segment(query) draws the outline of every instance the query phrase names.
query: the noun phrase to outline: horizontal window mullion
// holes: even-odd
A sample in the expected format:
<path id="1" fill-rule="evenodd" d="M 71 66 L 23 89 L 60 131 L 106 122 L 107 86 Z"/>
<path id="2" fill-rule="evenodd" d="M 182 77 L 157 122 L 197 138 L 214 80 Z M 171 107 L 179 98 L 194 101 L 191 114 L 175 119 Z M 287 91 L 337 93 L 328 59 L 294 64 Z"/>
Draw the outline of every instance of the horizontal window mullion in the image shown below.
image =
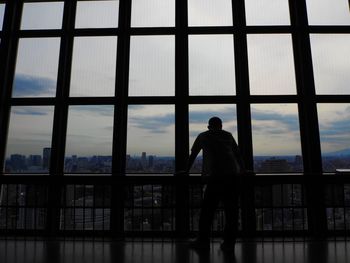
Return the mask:
<path id="1" fill-rule="evenodd" d="M 174 97 L 160 96 L 158 97 L 130 97 L 126 100 L 128 100 L 128 104 L 132 105 L 139 104 L 175 104 L 176 100 L 176 98 Z"/>
<path id="2" fill-rule="evenodd" d="M 292 103 L 296 103 L 300 100 L 299 99 L 297 95 L 256 95 L 254 96 L 250 96 L 249 99 L 250 103 Z"/>
<path id="3" fill-rule="evenodd" d="M 316 95 L 316 102 L 321 103 L 330 103 L 328 102 L 335 103 L 349 103 L 350 101 L 350 95 Z"/>

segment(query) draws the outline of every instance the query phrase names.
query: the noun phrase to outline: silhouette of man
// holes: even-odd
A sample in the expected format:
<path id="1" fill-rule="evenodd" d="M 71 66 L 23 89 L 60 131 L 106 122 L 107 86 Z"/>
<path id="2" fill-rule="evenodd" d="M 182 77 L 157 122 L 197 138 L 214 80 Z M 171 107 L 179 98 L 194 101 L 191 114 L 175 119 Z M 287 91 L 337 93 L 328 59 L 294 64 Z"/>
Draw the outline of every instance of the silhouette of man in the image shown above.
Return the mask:
<path id="1" fill-rule="evenodd" d="M 189 158 L 188 171 L 189 171 L 195 160 L 199 152 L 203 150 L 202 176 L 207 177 L 207 183 L 202 202 L 199 223 L 199 236 L 193 241 L 191 241 L 190 246 L 196 249 L 205 248 L 209 248 L 210 242 L 210 232 L 213 218 L 217 207 L 220 201 L 223 203 L 226 221 L 221 249 L 226 250 L 234 249 L 238 224 L 238 200 L 240 184 L 240 176 L 244 171 L 244 164 L 237 144 L 231 133 L 222 129 L 222 122 L 220 118 L 216 117 L 211 117 L 208 123 L 208 130 L 199 134 L 193 144 Z"/>

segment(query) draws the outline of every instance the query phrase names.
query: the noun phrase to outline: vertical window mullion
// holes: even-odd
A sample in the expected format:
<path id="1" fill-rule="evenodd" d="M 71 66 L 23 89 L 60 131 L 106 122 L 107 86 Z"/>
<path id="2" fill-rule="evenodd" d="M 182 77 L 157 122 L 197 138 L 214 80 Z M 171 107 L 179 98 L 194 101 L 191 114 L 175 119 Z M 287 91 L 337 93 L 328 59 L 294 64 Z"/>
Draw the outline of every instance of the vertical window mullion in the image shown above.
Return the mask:
<path id="1" fill-rule="evenodd" d="M 232 0 L 232 6 L 233 12 L 234 38 L 235 66 L 236 74 L 237 118 L 238 142 L 246 165 L 246 169 L 253 170 L 253 158 L 252 135 L 251 116 L 250 103 L 249 80 L 248 58 L 247 43 L 246 27 L 245 4 L 245 0 L 236 1 Z M 254 185 L 248 183 L 248 180 L 244 180 L 245 186 L 245 190 L 241 197 L 242 214 L 241 212 L 242 220 L 242 229 L 245 235 L 251 235 L 255 232 L 256 224 L 255 220 L 254 197 Z"/>
<path id="2" fill-rule="evenodd" d="M 324 205 L 324 185 L 323 180 L 319 178 L 322 174 L 322 163 L 317 108 L 313 70 L 311 49 L 308 20 L 305 0 L 301 1 L 289 1 L 292 28 L 294 29 L 292 35 L 296 77 L 298 100 L 299 116 L 301 141 L 305 178 L 305 191 L 307 196 L 308 220 L 308 224 L 311 234 L 322 237 L 327 232 L 327 224 L 326 211 Z"/>
<path id="3" fill-rule="evenodd" d="M 20 20 L 24 3 L 17 1 L 8 1 L 6 5 L 4 16 L 2 35 L 3 39 L 1 39 L 0 50 L 0 146 L 0 175 L 2 175 L 4 171 L 4 167 L 6 150 L 6 144 L 9 125 L 10 109 L 11 107 L 10 102 L 12 90 L 12 85 L 14 78 L 14 73 L 16 65 L 17 50 L 19 41 L 18 34 L 20 26 Z"/>
<path id="4" fill-rule="evenodd" d="M 61 44 L 60 48 L 56 95 L 53 128 L 50 162 L 50 176 L 57 177 L 63 176 L 66 134 L 68 111 L 69 84 L 70 82 L 71 67 L 73 43 L 73 34 L 75 18 L 76 1 L 65 1 L 64 5 Z M 62 189 L 65 186 L 60 184 L 58 186 L 53 183 L 49 187 L 49 204 L 47 226 L 47 233 L 50 235 L 55 235 L 59 231 L 60 219 L 60 205 Z"/>
<path id="5" fill-rule="evenodd" d="M 186 170 L 189 147 L 188 102 L 189 87 L 188 50 L 188 8 L 187 1 L 176 1 L 175 8 L 176 17 L 175 18 L 175 67 L 175 171 Z M 178 234 L 183 235 L 187 233 L 189 229 L 188 190 L 188 186 L 185 184 L 177 184 L 175 195 L 176 200 L 175 211 L 175 229 Z"/>
<path id="6" fill-rule="evenodd" d="M 116 71 L 114 115 L 113 134 L 112 163 L 112 176 L 125 176 L 126 156 L 127 127 L 128 97 L 128 87 L 130 42 L 131 5 L 131 1 L 120 1 L 119 10 L 119 19 L 118 26 L 119 30 L 117 46 L 118 46 L 117 55 Z M 112 184 L 111 197 L 111 210 L 110 229 L 113 235 L 121 235 L 124 231 L 124 198 L 123 194 L 125 185 L 119 182 L 119 184 Z"/>

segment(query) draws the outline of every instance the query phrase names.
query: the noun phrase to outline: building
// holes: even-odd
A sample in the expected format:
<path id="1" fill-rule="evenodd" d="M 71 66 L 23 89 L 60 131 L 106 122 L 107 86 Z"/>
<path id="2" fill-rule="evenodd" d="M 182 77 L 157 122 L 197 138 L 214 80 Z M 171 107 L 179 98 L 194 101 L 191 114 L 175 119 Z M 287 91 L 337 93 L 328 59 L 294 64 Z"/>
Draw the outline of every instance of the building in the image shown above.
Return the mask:
<path id="1" fill-rule="evenodd" d="M 334 192 L 348 193 L 348 180 L 344 177 L 332 177 L 337 169 L 350 169 L 349 107 L 350 101 L 349 81 L 350 33 L 347 1 L 337 8 L 327 8 L 326 2 L 281 0 L 279 5 L 262 4 L 257 7 L 253 0 L 221 1 L 208 6 L 202 1 L 164 1 L 158 6 L 142 6 L 146 1 L 78 1 L 72 0 L 50 1 L 0 0 L 0 139 L 1 215 L 2 229 L 17 235 L 20 228 L 40 233 L 76 235 L 88 233 L 104 235 L 125 234 L 125 224 L 133 234 L 143 235 L 142 229 L 162 235 L 190 235 L 194 233 L 195 220 L 202 195 L 202 182 L 199 176 L 202 160 L 198 157 L 193 168 L 194 175 L 180 177 L 178 171 L 186 170 L 190 147 L 196 135 L 207 128 L 207 120 L 214 115 L 222 116 L 224 127 L 234 135 L 240 146 L 246 166 L 255 175 L 243 178 L 247 183 L 241 209 L 241 234 L 284 234 L 283 222 L 288 222 L 288 235 L 336 234 L 347 230 L 349 202 L 347 193 L 338 204 Z M 266 185 L 270 189 L 282 184 L 281 189 L 298 188 L 298 196 L 293 194 L 290 203 L 276 207 L 276 193 L 257 190 Z M 271 229 L 257 228 L 259 219 L 280 223 L 278 230 L 271 222 Z M 9 186 L 14 187 L 16 194 L 8 194 L 4 189 Z M 222 217 L 217 216 L 218 232 L 222 227 Z M 26 187 L 37 194 L 23 194 Z M 286 199 L 292 196 L 282 192 L 279 197 Z M 78 222 L 88 227 L 75 228 Z M 333 190 L 324 192 L 325 185 Z M 340 185 L 340 190 L 334 190 L 334 185 Z M 67 188 L 74 192 L 65 195 Z"/>

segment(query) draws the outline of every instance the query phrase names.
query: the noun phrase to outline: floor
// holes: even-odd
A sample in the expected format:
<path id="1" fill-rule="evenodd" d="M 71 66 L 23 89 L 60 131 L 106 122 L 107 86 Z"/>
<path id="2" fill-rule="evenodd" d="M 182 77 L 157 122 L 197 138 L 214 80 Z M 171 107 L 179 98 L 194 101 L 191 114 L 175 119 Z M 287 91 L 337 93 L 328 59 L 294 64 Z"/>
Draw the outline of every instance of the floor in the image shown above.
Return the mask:
<path id="1" fill-rule="evenodd" d="M 220 250 L 218 241 L 213 241 L 209 251 L 205 251 L 199 252 L 189 248 L 185 241 L 143 241 L 128 241 L 124 242 L 67 240 L 63 241 L 23 240 L 0 239 L 0 262 L 3 263 L 35 263 L 45 262 L 56 263 L 77 263 L 82 262 L 87 263 L 94 262 L 102 263 L 106 262 L 121 263 L 136 263 L 140 262 L 145 263 L 169 262 L 174 263 L 184 263 L 191 262 L 206 263 L 213 262 L 217 263 L 232 262 L 243 262 L 247 263 L 264 262 L 270 263 L 285 262 L 302 263 L 306 262 L 325 263 L 325 262 L 336 263 L 350 262 L 350 242 L 343 241 L 305 242 L 300 241 L 290 242 L 238 242 L 233 253 L 224 253 Z"/>

